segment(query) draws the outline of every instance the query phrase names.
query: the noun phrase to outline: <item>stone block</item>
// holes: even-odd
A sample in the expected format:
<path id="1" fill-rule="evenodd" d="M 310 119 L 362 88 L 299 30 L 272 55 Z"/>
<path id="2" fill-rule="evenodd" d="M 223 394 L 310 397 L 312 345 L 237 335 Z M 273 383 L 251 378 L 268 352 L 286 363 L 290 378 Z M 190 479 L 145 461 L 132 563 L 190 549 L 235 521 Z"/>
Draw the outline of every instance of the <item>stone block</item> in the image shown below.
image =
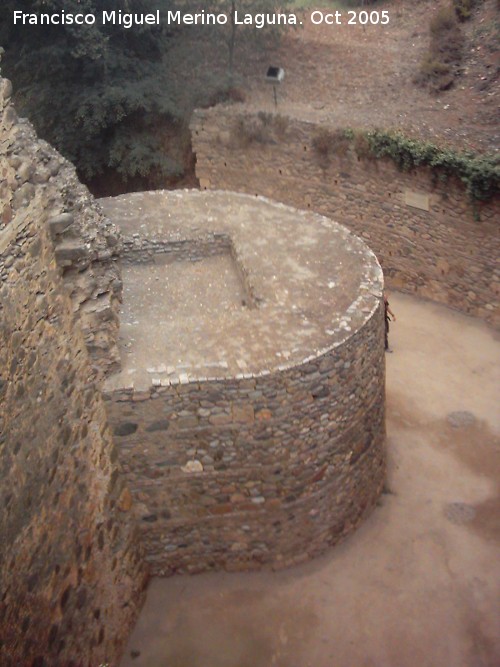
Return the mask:
<path id="1" fill-rule="evenodd" d="M 52 239 L 56 239 L 59 235 L 66 231 L 74 222 L 74 216 L 70 213 L 62 213 L 58 215 L 51 217 L 47 222 L 50 234 Z"/>
<path id="2" fill-rule="evenodd" d="M 35 172 L 35 167 L 33 163 L 29 162 L 23 162 L 17 170 L 16 177 L 20 184 L 24 184 L 25 182 L 30 181 L 32 177 Z"/>
<path id="3" fill-rule="evenodd" d="M 241 404 L 237 405 L 233 404 L 232 409 L 232 415 L 233 421 L 241 423 L 252 423 L 255 419 L 253 406 L 249 404 Z"/>
<path id="4" fill-rule="evenodd" d="M 129 512 L 132 507 L 133 502 L 132 500 L 132 496 L 128 488 L 125 488 L 121 493 L 119 498 L 117 502 L 117 506 L 120 511 L 125 512 Z"/>
<path id="5" fill-rule="evenodd" d="M 13 106 L 9 104 L 5 110 L 4 110 L 2 118 L 3 124 L 7 130 L 11 129 L 14 124 L 18 121 L 18 116 Z"/>
<path id="6" fill-rule="evenodd" d="M 224 504 L 217 504 L 209 507 L 209 513 L 215 515 L 220 515 L 231 514 L 234 510 L 234 506 L 229 503 Z"/>
<path id="7" fill-rule="evenodd" d="M 116 425 L 113 432 L 115 436 L 119 436 L 121 437 L 130 435 L 134 434 L 137 430 L 138 426 L 136 423 L 127 422 L 123 422 Z"/>
<path id="8" fill-rule="evenodd" d="M 57 246 L 55 250 L 56 261 L 61 265 L 67 266 L 80 261 L 88 257 L 88 248 L 77 241 L 73 242 L 64 242 Z"/>
<path id="9" fill-rule="evenodd" d="M 154 421 L 145 428 L 145 432 L 167 431 L 170 426 L 170 422 L 168 419 Z"/>
<path id="10" fill-rule="evenodd" d="M 35 194 L 35 187 L 30 183 L 24 183 L 20 188 L 16 190 L 13 196 L 12 201 L 12 205 L 15 210 L 28 206 Z"/>
<path id="11" fill-rule="evenodd" d="M 11 204 L 6 203 L 3 207 L 1 216 L 0 220 L 2 224 L 8 224 L 12 219 L 12 209 L 10 205 Z"/>
<path id="12" fill-rule="evenodd" d="M 221 414 L 216 414 L 209 417 L 209 422 L 215 426 L 221 426 L 230 424 L 232 421 L 232 419 L 230 415 L 223 413 Z"/>
<path id="13" fill-rule="evenodd" d="M 10 80 L 2 78 L 0 81 L 0 100 L 5 103 L 11 98 L 12 94 L 12 84 Z"/>
<path id="14" fill-rule="evenodd" d="M 195 428 L 199 423 L 198 417 L 194 416 L 187 416 L 185 417 L 180 417 L 174 422 L 172 422 L 172 425 L 175 425 L 175 429 L 184 430 Z"/>

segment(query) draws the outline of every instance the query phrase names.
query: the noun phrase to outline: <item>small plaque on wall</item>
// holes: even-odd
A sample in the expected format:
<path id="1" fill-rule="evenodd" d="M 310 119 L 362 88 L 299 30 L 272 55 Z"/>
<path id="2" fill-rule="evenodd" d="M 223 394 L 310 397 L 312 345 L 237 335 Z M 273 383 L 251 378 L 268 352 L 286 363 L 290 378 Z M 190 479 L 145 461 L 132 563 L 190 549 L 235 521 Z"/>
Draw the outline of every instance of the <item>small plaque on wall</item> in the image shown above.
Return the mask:
<path id="1" fill-rule="evenodd" d="M 407 190 L 406 190 L 404 194 L 404 200 L 406 205 L 412 207 L 427 211 L 429 211 L 429 195 L 419 193 Z"/>

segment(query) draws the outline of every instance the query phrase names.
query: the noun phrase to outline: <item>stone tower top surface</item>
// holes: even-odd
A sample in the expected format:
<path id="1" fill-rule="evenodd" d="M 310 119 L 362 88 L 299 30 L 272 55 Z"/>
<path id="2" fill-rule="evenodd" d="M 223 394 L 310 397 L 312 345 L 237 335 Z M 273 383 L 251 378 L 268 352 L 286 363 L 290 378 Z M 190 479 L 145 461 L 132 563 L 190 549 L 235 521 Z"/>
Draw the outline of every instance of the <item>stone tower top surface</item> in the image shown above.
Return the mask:
<path id="1" fill-rule="evenodd" d="M 134 384 L 136 389 L 147 388 L 155 377 L 173 382 L 188 379 L 232 377 L 243 374 L 257 375 L 303 363 L 346 341 L 371 317 L 381 298 L 383 287 L 382 270 L 373 252 L 345 227 L 315 213 L 297 210 L 261 197 L 226 192 L 183 190 L 133 193 L 100 200 L 105 212 L 121 230 L 125 240 L 123 276 L 125 288 L 121 325 L 123 369 L 108 380 L 108 389 Z M 203 266 L 224 255 L 232 265 L 241 291 L 236 302 L 228 304 L 219 283 L 211 278 L 219 269 L 208 265 L 205 279 Z M 197 272 L 194 281 L 188 272 L 184 281 L 177 278 L 190 266 Z M 132 300 L 138 305 L 133 313 L 128 309 Z"/>

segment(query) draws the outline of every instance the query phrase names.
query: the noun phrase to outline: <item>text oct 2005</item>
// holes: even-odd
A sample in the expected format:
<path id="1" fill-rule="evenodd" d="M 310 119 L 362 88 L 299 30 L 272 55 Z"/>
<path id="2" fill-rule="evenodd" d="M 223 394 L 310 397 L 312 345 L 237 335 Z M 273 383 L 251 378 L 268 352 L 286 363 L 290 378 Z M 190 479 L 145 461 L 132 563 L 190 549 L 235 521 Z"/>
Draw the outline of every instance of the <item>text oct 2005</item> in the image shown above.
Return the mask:
<path id="1" fill-rule="evenodd" d="M 310 22 L 314 25 L 321 25 L 321 24 L 334 26 L 335 25 L 388 25 L 390 22 L 389 10 L 371 10 L 373 11 L 361 10 L 358 11 L 352 10 L 345 12 L 338 10 L 331 12 L 327 12 L 320 10 L 313 10 L 310 15 Z"/>

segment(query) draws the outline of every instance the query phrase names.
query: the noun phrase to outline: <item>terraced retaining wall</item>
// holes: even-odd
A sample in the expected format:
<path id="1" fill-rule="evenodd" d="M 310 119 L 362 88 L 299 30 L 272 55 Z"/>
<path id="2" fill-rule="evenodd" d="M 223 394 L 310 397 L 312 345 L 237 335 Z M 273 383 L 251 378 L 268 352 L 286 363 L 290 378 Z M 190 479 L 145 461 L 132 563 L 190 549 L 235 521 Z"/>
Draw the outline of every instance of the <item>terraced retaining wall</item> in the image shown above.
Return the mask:
<path id="1" fill-rule="evenodd" d="M 210 110 L 196 111 L 191 124 L 193 148 L 196 154 L 196 172 L 202 188 L 231 190 L 267 196 L 299 208 L 317 211 L 343 224 L 367 241 L 381 262 L 389 287 L 423 296 L 500 325 L 500 269 L 497 262 L 500 252 L 498 224 L 500 217 L 500 198 L 479 205 L 480 221 L 476 220 L 464 186 L 450 178 L 445 184 L 434 178 L 430 169 L 422 168 L 412 172 L 400 172 L 390 159 L 360 160 L 351 149 L 341 155 L 330 152 L 326 159 L 313 150 L 313 141 L 319 129 L 315 124 L 286 117 L 240 112 L 238 108 L 219 106 Z"/>

